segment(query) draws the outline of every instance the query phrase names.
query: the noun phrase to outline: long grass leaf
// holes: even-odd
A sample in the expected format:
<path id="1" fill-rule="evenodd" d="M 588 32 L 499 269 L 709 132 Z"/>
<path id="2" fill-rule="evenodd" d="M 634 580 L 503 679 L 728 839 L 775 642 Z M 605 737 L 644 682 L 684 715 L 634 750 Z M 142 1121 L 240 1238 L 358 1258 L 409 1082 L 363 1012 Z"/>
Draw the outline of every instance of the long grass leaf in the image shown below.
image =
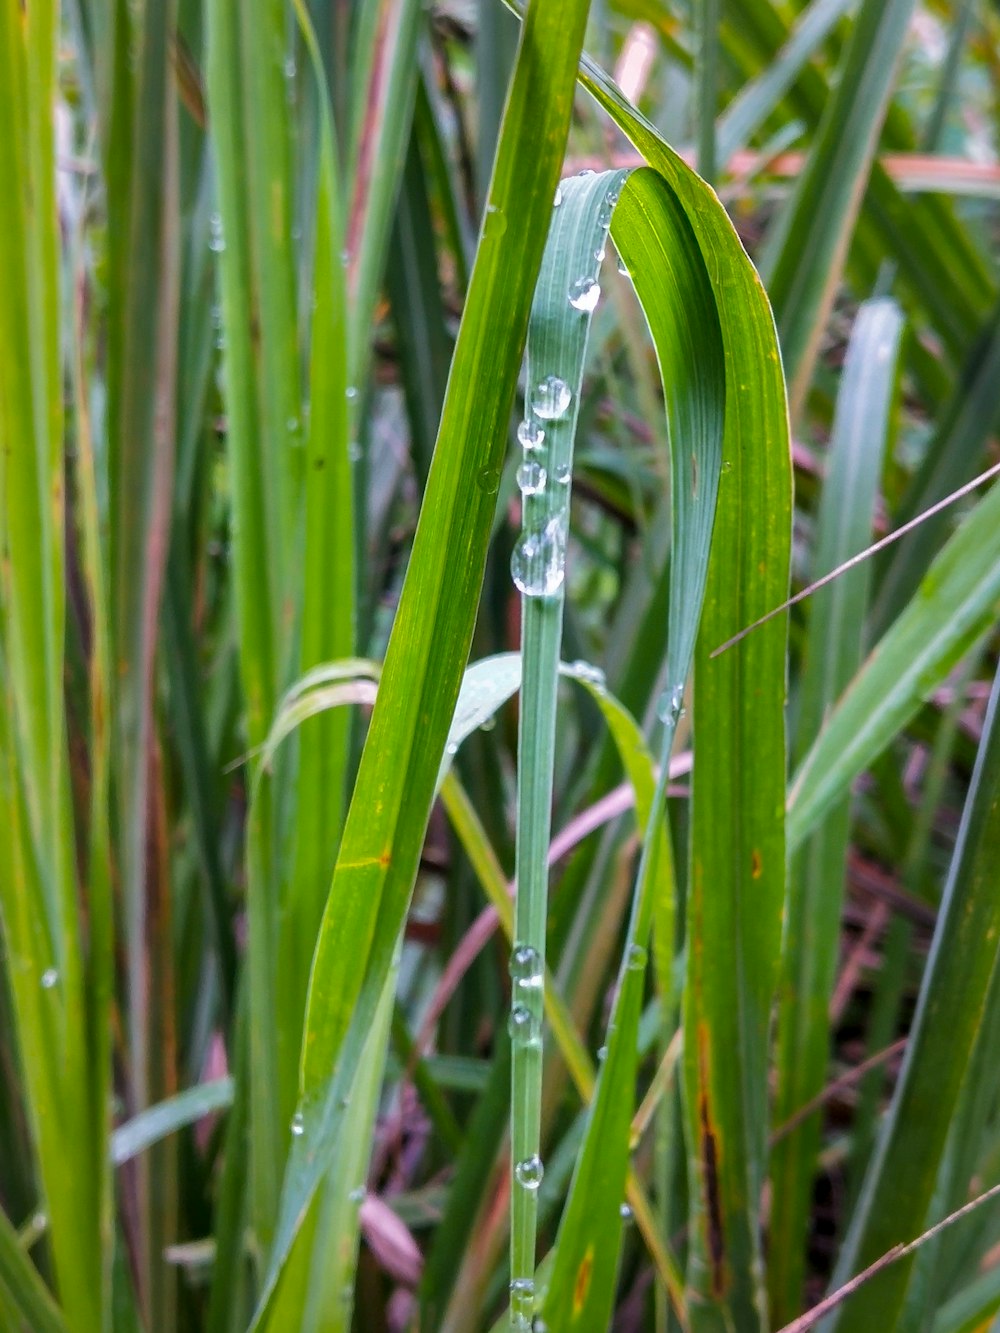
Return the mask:
<path id="1" fill-rule="evenodd" d="M 791 863 L 778 1027 L 777 1082 L 774 1115 L 780 1125 L 818 1094 L 824 1084 L 829 1054 L 828 1007 L 834 979 L 850 816 L 849 799 L 831 812 Z M 815 575 L 821 575 L 869 542 L 894 404 L 902 316 L 894 302 L 879 299 L 861 306 L 851 338 L 841 382 L 817 526 Z M 806 662 L 803 669 L 795 750 L 801 756 L 821 729 L 824 717 L 850 681 L 863 656 L 862 635 L 872 569 L 864 565 L 817 594 L 812 609 Z M 771 1219 L 768 1279 L 773 1320 L 782 1324 L 799 1311 L 804 1277 L 806 1237 L 820 1124 L 815 1116 L 782 1141 L 773 1154 L 770 1172 L 774 1201 Z"/>
<path id="2" fill-rule="evenodd" d="M 301 1092 L 305 1132 L 293 1143 L 276 1239 L 260 1308 L 263 1312 L 303 1214 L 326 1165 L 332 1135 L 343 1112 L 338 1100 L 350 1089 L 366 1032 L 386 978 L 409 898 L 432 799 L 437 769 L 467 656 L 506 437 L 506 425 L 569 118 L 574 75 L 587 5 L 568 0 L 529 10 L 507 108 L 481 242 L 450 377 L 442 423 L 405 584 L 389 643 L 379 696 L 364 749 L 313 966 L 302 1058 Z M 535 78 L 541 51 L 547 52 L 545 80 Z"/>

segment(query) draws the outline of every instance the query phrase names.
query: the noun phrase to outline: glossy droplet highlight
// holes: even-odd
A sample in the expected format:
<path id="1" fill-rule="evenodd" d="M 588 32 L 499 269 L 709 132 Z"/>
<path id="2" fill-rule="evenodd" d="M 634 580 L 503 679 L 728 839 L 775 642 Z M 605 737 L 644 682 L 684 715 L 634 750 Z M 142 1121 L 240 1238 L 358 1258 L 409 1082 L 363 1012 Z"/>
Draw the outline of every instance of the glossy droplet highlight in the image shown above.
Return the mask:
<path id="1" fill-rule="evenodd" d="M 481 490 L 488 494 L 493 494 L 498 490 L 500 481 L 500 470 L 497 468 L 486 467 L 481 469 L 477 476 L 477 484 Z"/>
<path id="2" fill-rule="evenodd" d="M 553 207 L 559 207 L 563 201 L 563 193 L 561 187 L 557 185 L 553 200 Z"/>
<path id="3" fill-rule="evenodd" d="M 521 944 L 516 946 L 511 955 L 509 970 L 515 988 L 519 990 L 539 990 L 543 984 L 542 962 L 538 951 L 530 945 Z"/>
<path id="4" fill-rule="evenodd" d="M 556 464 L 553 469 L 553 478 L 557 484 L 564 486 L 568 484 L 571 478 L 572 472 L 571 466 L 569 462 L 564 460 Z"/>
<path id="5" fill-rule="evenodd" d="M 598 667 L 582 660 L 578 660 L 572 664 L 573 675 L 580 681 L 603 691 L 606 687 L 606 677 L 604 671 Z"/>
<path id="6" fill-rule="evenodd" d="M 213 212 L 210 219 L 209 249 L 217 253 L 222 252 L 225 248 L 225 243 L 221 215 L 217 212 Z"/>
<path id="7" fill-rule="evenodd" d="M 563 584 L 565 573 L 565 530 L 560 519 L 553 516 L 541 530 L 523 533 L 515 546 L 511 559 L 511 574 L 516 587 L 525 597 L 542 597 L 553 596 Z"/>
<path id="8" fill-rule="evenodd" d="M 569 386 L 559 376 L 551 375 L 541 380 L 534 389 L 531 400 L 531 407 L 535 415 L 543 420 L 557 420 L 563 417 L 569 408 L 572 396 Z"/>
<path id="9" fill-rule="evenodd" d="M 547 476 L 545 468 L 539 463 L 533 459 L 526 459 L 519 467 L 516 476 L 517 484 L 523 495 L 536 495 L 544 491 Z"/>
<path id="10" fill-rule="evenodd" d="M 537 1040 L 539 1026 L 538 1021 L 525 1004 L 515 1003 L 512 1007 L 508 1020 L 508 1032 L 513 1042 L 527 1044 Z"/>
<path id="11" fill-rule="evenodd" d="M 362 1185 L 350 1190 L 348 1197 L 349 1201 L 355 1203 L 359 1203 L 364 1200 L 366 1193 L 366 1188 Z"/>
<path id="12" fill-rule="evenodd" d="M 517 1278 L 510 1282 L 509 1293 L 511 1327 L 525 1333 L 530 1333 L 534 1304 L 535 1287 L 533 1278 Z"/>
<path id="13" fill-rule="evenodd" d="M 623 1222 L 627 1224 L 633 1220 L 633 1210 L 627 1202 L 623 1202 L 620 1206 L 620 1215 Z"/>
<path id="14" fill-rule="evenodd" d="M 628 948 L 626 963 L 627 967 L 632 970 L 642 970 L 646 967 L 647 959 L 647 952 L 645 948 L 639 944 L 633 943 Z"/>
<path id="15" fill-rule="evenodd" d="M 544 1168 L 540 1157 L 536 1154 L 531 1157 L 517 1163 L 514 1169 L 514 1173 L 517 1183 L 525 1189 L 532 1191 L 539 1189 L 544 1173 Z"/>
<path id="16" fill-rule="evenodd" d="M 530 452 L 540 450 L 545 440 L 545 431 L 538 423 L 529 419 L 525 419 L 520 422 L 517 429 L 517 438 L 524 449 Z"/>
<path id="17" fill-rule="evenodd" d="M 57 984 L 59 979 L 58 971 L 54 968 L 48 968 L 43 973 L 41 977 L 41 985 L 43 989 L 50 990 L 54 988 Z"/>
<path id="18" fill-rule="evenodd" d="M 683 698 L 683 686 L 679 685 L 662 692 L 657 708 L 658 715 L 665 724 L 676 725 L 677 721 L 684 715 Z"/>
<path id="19" fill-rule="evenodd" d="M 296 1112 L 293 1117 L 290 1126 L 292 1135 L 298 1137 L 304 1133 L 304 1118 L 301 1112 Z"/>
<path id="20" fill-rule="evenodd" d="M 575 309 L 585 313 L 592 313 L 597 306 L 601 293 L 600 285 L 591 277 L 585 276 L 576 280 L 571 286 L 568 293 L 569 304 Z"/>

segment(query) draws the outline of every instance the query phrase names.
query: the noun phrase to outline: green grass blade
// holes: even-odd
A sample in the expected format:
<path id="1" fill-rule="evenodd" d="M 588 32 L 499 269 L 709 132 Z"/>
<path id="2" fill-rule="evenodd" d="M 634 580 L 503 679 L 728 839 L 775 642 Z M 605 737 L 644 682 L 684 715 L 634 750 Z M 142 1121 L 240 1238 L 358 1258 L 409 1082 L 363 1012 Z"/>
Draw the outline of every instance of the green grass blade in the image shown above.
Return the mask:
<path id="1" fill-rule="evenodd" d="M 111 1154 L 115 1165 L 119 1165 L 141 1153 L 154 1144 L 214 1112 L 228 1108 L 233 1103 L 234 1085 L 232 1078 L 222 1078 L 198 1085 L 144 1110 L 115 1129 L 111 1137 Z"/>
<path id="2" fill-rule="evenodd" d="M 1000 374 L 1000 305 L 997 306 L 972 344 L 950 399 L 943 405 L 923 463 L 894 515 L 897 524 L 911 520 L 972 478 L 981 464 L 986 444 L 1000 421 L 1000 407 L 995 390 Z M 932 517 L 909 537 L 904 537 L 886 559 L 880 573 L 873 617 L 877 625 L 886 627 L 912 597 L 950 523 L 948 514 Z"/>
<path id="3" fill-rule="evenodd" d="M 419 523 L 314 960 L 302 1058 L 303 1132 L 293 1143 L 278 1229 L 260 1309 L 264 1310 L 305 1209 L 324 1170 L 332 1134 L 343 1113 L 337 1101 L 351 1087 L 363 1039 L 383 987 L 411 891 L 447 731 L 468 652 L 527 318 L 569 120 L 576 63 L 587 5 L 567 0 L 530 9 L 507 108 L 483 233 L 451 373 L 438 442 Z M 546 52 L 546 79 L 535 80 L 535 62 Z"/>
<path id="4" fill-rule="evenodd" d="M 996 892 L 996 867 L 1000 849 L 1000 676 L 994 683 L 969 793 L 907 1047 L 906 1057 L 886 1123 L 834 1273 L 835 1286 L 900 1242 L 908 1241 L 923 1231 L 950 1122 L 982 1015 L 1000 938 L 1000 896 Z M 832 1316 L 829 1329 L 892 1328 L 901 1308 L 912 1263 L 911 1259 L 896 1263 L 866 1284 Z"/>
<path id="5" fill-rule="evenodd" d="M 729 104 L 718 122 L 718 157 L 721 164 L 726 164 L 737 149 L 745 147 L 778 106 L 798 77 L 804 66 L 820 48 L 835 25 L 854 4 L 856 0 L 814 0 L 801 13 L 782 48 L 762 69 L 757 77 L 745 85 Z"/>
<path id="6" fill-rule="evenodd" d="M 716 304 L 698 242 L 675 195 L 654 171 L 640 170 L 625 182 L 612 226 L 616 244 L 632 278 L 652 332 L 663 376 L 669 439 L 684 442 L 672 451 L 673 546 L 667 658 L 666 727 L 657 793 L 641 825 L 647 832 L 607 1049 L 551 1267 L 542 1315 L 551 1329 L 588 1328 L 606 1324 L 612 1308 L 634 1096 L 638 1024 L 644 986 L 646 949 L 654 904 L 672 893 L 668 859 L 662 844 L 667 760 L 697 630 L 720 473 L 725 391 L 723 351 Z M 540 282 L 536 310 L 541 327 L 565 317 L 558 305 L 572 272 L 586 263 L 554 229 L 550 244 L 560 246 L 552 283 Z M 563 209 L 574 199 L 564 184 Z"/>
<path id="7" fill-rule="evenodd" d="M 780 618 L 744 643 L 746 654 L 729 662 L 709 657 L 716 644 L 784 599 L 787 591 L 790 544 L 791 464 L 784 387 L 772 318 L 762 286 L 713 198 L 597 68 L 585 60 L 583 82 L 650 163 L 674 187 L 702 248 L 720 313 L 726 357 L 726 426 L 716 526 L 695 669 L 694 729 L 697 736 L 688 919 L 691 924 L 685 1009 L 685 1068 L 692 1205 L 688 1278 L 692 1326 L 715 1327 L 728 1316 L 754 1329 L 763 1322 L 756 1212 L 766 1157 L 766 1058 L 770 1004 L 776 986 L 785 877 L 784 827 L 784 660 L 786 625 Z M 731 833 L 724 842 L 717 836 L 721 820 Z"/>
<path id="8" fill-rule="evenodd" d="M 832 810 L 791 864 L 778 1029 L 777 1074 L 774 1120 L 781 1125 L 822 1090 L 829 1057 L 828 1007 L 834 981 L 850 816 L 849 799 Z M 877 300 L 861 306 L 848 347 L 818 518 L 814 575 L 822 577 L 870 541 L 895 396 L 902 315 L 893 301 Z M 863 565 L 816 594 L 812 607 L 806 658 L 802 673 L 795 753 L 803 755 L 822 727 L 823 719 L 852 678 L 863 656 L 862 632 L 870 587 L 870 566 Z M 815 1116 L 781 1141 L 774 1151 L 770 1172 L 774 1203 L 771 1216 L 768 1278 L 772 1317 L 779 1326 L 800 1312 L 807 1232 L 820 1125 Z"/>
<path id="9" fill-rule="evenodd" d="M 835 296 L 892 89 L 915 0 L 864 0 L 854 22 L 841 74 L 794 193 L 767 242 L 761 268 L 775 309 L 794 413 L 801 406 L 807 391 L 820 338 Z"/>
<path id="10" fill-rule="evenodd" d="M 962 656 L 994 623 L 1000 590 L 1000 487 L 995 487 L 975 507 L 936 558 L 913 599 L 876 646 L 831 715 L 794 776 L 789 796 L 788 841 L 793 851 L 846 791 L 850 783 L 874 760 L 917 711 L 923 699 L 936 688 Z"/>
<path id="11" fill-rule="evenodd" d="M 70 797 L 64 690 L 66 601 L 65 466 L 61 351 L 59 223 L 56 204 L 55 108 L 58 29 L 57 6 L 42 2 L 27 11 L 13 0 L 0 3 L 0 167 L 12 188 L 0 222 L 0 263 L 6 276 L 0 308 L 0 627 L 0 796 L 9 820 L 0 846 L 0 904 L 6 968 L 13 998 L 26 1105 L 60 1302 L 68 1329 L 99 1330 L 106 1326 L 109 1268 L 107 1135 L 108 1105 L 106 937 L 109 903 L 100 897 L 100 877 L 95 875 L 93 956 L 87 955 L 77 899 L 75 830 Z M 91 997 L 85 989 L 91 974 L 103 982 Z"/>
<path id="12" fill-rule="evenodd" d="M 57 1305 L 22 1246 L 17 1233 L 4 1211 L 0 1208 L 0 1282 L 16 1308 L 19 1321 L 34 1333 L 66 1333 L 66 1325 Z"/>
<path id="13" fill-rule="evenodd" d="M 543 1052 L 542 1041 L 548 881 L 557 694 L 573 450 L 591 316 L 601 291 L 597 280 L 612 212 L 625 180 L 624 173 L 601 173 L 566 180 L 561 183 L 528 325 L 526 418 L 519 430 L 525 453 L 517 476 L 522 493 L 522 533 L 511 556 L 514 581 L 521 593 L 522 691 L 518 743 L 515 940 L 510 966 L 512 979 L 511 1214 L 510 1328 L 529 1330 L 534 1310 L 538 1191 L 542 1170 L 540 1151 Z"/>

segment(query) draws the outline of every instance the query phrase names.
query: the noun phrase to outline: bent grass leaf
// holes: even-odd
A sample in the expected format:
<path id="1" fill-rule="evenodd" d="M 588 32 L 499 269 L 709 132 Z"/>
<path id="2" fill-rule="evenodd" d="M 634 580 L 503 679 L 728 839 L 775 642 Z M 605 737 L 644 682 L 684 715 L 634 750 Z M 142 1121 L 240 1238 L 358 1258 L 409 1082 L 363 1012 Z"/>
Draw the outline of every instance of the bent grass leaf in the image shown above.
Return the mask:
<path id="1" fill-rule="evenodd" d="M 643 167 L 622 182 L 609 173 L 606 186 L 620 196 L 611 223 L 613 237 L 645 313 L 657 353 L 664 390 L 671 452 L 672 537 L 671 582 L 667 653 L 667 699 L 659 781 L 647 809 L 638 809 L 644 847 L 607 1045 L 548 1276 L 541 1314 L 552 1330 L 605 1326 L 612 1309 L 634 1104 L 638 1029 L 644 986 L 646 949 L 654 907 L 673 896 L 673 883 L 663 820 L 670 748 L 697 631 L 721 467 L 725 393 L 724 353 L 717 308 L 704 260 L 690 222 L 673 191 L 655 171 Z M 583 214 L 586 200 L 568 181 L 550 239 L 552 278 L 543 270 L 529 332 L 529 366 L 533 360 L 536 335 L 552 358 L 558 325 L 566 320 L 566 276 L 586 267 L 589 254 L 573 254 L 591 240 L 586 227 L 574 227 L 573 210 Z M 564 353 L 578 358 L 550 363 L 571 386 L 581 383 L 584 347 L 568 344 Z"/>
<path id="2" fill-rule="evenodd" d="M 741 647 L 739 658 L 711 660 L 711 649 L 785 599 L 788 585 L 791 538 L 791 458 L 787 405 L 773 318 L 762 286 L 715 194 L 691 172 L 597 66 L 584 58 L 581 81 L 645 158 L 676 192 L 702 249 L 722 323 L 726 363 L 726 413 L 722 474 L 703 615 L 695 660 L 694 723 L 697 751 L 694 769 L 684 1067 L 691 1206 L 688 1281 L 692 1327 L 715 1327 L 729 1319 L 750 1331 L 764 1323 L 757 1208 L 766 1163 L 767 1067 L 770 1005 L 776 988 L 785 882 L 784 814 L 785 780 L 784 684 L 787 616 L 777 617 Z"/>

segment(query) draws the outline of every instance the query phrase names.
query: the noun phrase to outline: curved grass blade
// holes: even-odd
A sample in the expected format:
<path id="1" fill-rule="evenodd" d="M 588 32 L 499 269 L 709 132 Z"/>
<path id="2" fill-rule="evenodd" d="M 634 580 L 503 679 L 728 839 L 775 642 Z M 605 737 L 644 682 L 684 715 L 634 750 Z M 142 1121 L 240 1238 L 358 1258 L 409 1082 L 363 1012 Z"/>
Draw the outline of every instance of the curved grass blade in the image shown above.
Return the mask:
<path id="1" fill-rule="evenodd" d="M 1000 940 L 1000 896 L 996 891 L 996 868 L 1000 851 L 1000 673 L 995 679 L 946 889 L 922 983 L 902 1071 L 879 1142 L 835 1270 L 834 1289 L 894 1247 L 919 1235 L 924 1228 L 948 1131 L 983 1012 Z M 905 1258 L 872 1279 L 841 1306 L 825 1327 L 832 1329 L 893 1328 L 904 1300 L 912 1258 Z"/>
<path id="2" fill-rule="evenodd" d="M 781 1125 L 822 1090 L 829 1059 L 828 1005 L 834 982 L 850 815 L 849 799 L 830 812 L 791 864 L 778 1025 L 777 1082 L 773 1119 Z M 860 307 L 845 359 L 818 518 L 814 576 L 822 575 L 870 541 L 895 395 L 902 316 L 894 301 L 877 299 Z M 813 602 L 801 687 L 796 752 L 803 755 L 819 732 L 827 711 L 851 681 L 863 654 L 862 636 L 872 571 L 867 563 L 820 591 Z M 806 1237 L 821 1124 L 815 1115 L 782 1140 L 773 1153 L 770 1174 L 773 1202 L 770 1225 L 768 1278 L 772 1318 L 779 1325 L 799 1313 L 805 1272 Z"/>
<path id="3" fill-rule="evenodd" d="M 504 121 L 483 232 L 451 372 L 440 432 L 404 585 L 313 963 L 301 1063 L 303 1134 L 294 1137 L 283 1189 L 278 1226 L 255 1322 L 259 1328 L 295 1234 L 325 1169 L 368 1031 L 386 981 L 411 892 L 447 732 L 469 648 L 529 307 L 569 121 L 575 72 L 588 7 L 581 0 L 532 5 L 524 29 Z M 545 80 L 535 78 L 544 51 Z"/>
<path id="4" fill-rule="evenodd" d="M 793 779 L 789 795 L 788 836 L 790 849 L 795 849 L 844 793 L 851 782 L 880 754 L 969 648 L 994 624 L 1000 596 L 1000 487 L 994 487 L 975 507 L 936 558 L 911 601 L 877 645 L 827 721 Z"/>
<path id="5" fill-rule="evenodd" d="M 672 548 L 664 724 L 660 776 L 652 802 L 640 825 L 646 835 L 607 1048 L 551 1265 L 541 1312 L 552 1330 L 605 1326 L 612 1310 L 635 1088 L 638 1025 L 644 988 L 646 948 L 655 903 L 673 890 L 663 820 L 670 749 L 697 632 L 722 461 L 725 390 L 724 354 L 717 309 L 705 263 L 688 218 L 664 180 L 651 169 L 639 169 L 622 184 L 613 174 L 607 178 L 608 198 L 621 192 L 611 225 L 616 245 L 632 278 L 652 334 L 663 380 L 671 454 Z M 540 367 L 534 362 L 536 326 L 549 357 L 554 357 L 552 326 L 567 321 L 565 303 L 576 273 L 588 265 L 590 236 L 584 227 L 574 236 L 571 214 L 559 211 L 551 238 L 551 277 L 544 268 L 529 333 L 529 366 L 533 382 Z M 575 348 L 567 338 L 563 351 L 567 382 L 579 387 L 585 345 Z M 564 182 L 562 210 L 583 209 L 582 190 Z M 530 726 L 526 702 L 522 709 L 526 729 Z"/>
<path id="6" fill-rule="evenodd" d="M 197 1085 L 145 1110 L 117 1128 L 111 1136 L 111 1156 L 116 1167 L 136 1156 L 154 1144 L 216 1111 L 227 1109 L 232 1105 L 234 1094 L 234 1081 L 230 1078 L 223 1078 Z"/>
<path id="7" fill-rule="evenodd" d="M 684 1070 L 691 1204 L 688 1286 L 692 1328 L 715 1328 L 729 1320 L 750 1331 L 764 1323 L 757 1207 L 766 1161 L 767 1052 L 770 1008 L 777 981 L 785 875 L 783 811 L 785 789 L 784 690 L 787 617 L 778 617 L 760 632 L 768 634 L 732 661 L 710 659 L 711 649 L 787 596 L 791 535 L 791 464 L 787 408 L 773 318 L 763 289 L 716 197 L 680 160 L 598 67 L 583 59 L 582 82 L 642 154 L 675 190 L 702 248 L 720 315 L 726 360 L 726 415 L 722 474 L 703 615 L 695 662 L 694 729 L 697 741 L 693 794 Z"/>

